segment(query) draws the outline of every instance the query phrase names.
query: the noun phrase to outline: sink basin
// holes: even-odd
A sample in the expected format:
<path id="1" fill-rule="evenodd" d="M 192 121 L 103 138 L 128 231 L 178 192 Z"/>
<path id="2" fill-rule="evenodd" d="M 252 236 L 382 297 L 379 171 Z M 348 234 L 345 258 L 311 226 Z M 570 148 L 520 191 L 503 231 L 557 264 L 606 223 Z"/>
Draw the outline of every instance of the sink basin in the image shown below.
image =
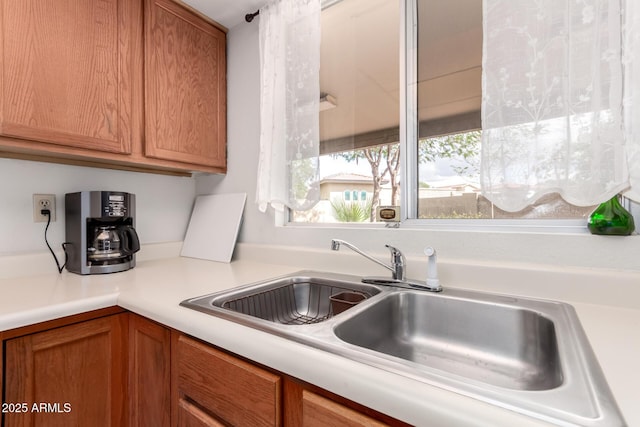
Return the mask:
<path id="1" fill-rule="evenodd" d="M 214 311 L 227 317 L 252 322 L 244 316 L 248 316 L 281 325 L 305 325 L 323 322 L 344 311 L 344 305 L 337 305 L 343 302 L 349 305 L 349 301 L 363 301 L 380 292 L 377 287 L 347 280 L 328 277 L 320 277 L 304 275 L 295 275 L 212 294 L 184 301 L 180 305 L 206 312 Z"/>
<path id="2" fill-rule="evenodd" d="M 372 365 L 443 387 L 514 410 L 536 416 L 560 425 L 593 426 L 626 426 L 622 418 L 574 310 L 570 305 L 558 302 L 516 297 L 457 289 L 446 289 L 438 294 L 415 291 L 391 292 L 364 307 L 355 310 L 334 326 L 334 335 L 352 350 L 362 353 L 361 359 Z"/>
<path id="3" fill-rule="evenodd" d="M 517 390 L 545 390 L 559 387 L 563 382 L 563 373 L 554 323 L 550 319 L 531 309 L 459 298 L 435 298 L 425 293 L 400 292 L 389 296 L 368 309 L 339 324 L 334 330 L 338 338 L 352 344 L 416 363 L 501 387 Z"/>
<path id="4" fill-rule="evenodd" d="M 558 302 L 448 288 L 439 293 L 364 284 L 359 277 L 321 272 L 304 271 L 283 277 L 186 300 L 181 305 L 267 332 L 434 386 L 563 426 L 625 426 L 624 422 L 574 310 L 570 305 Z"/>

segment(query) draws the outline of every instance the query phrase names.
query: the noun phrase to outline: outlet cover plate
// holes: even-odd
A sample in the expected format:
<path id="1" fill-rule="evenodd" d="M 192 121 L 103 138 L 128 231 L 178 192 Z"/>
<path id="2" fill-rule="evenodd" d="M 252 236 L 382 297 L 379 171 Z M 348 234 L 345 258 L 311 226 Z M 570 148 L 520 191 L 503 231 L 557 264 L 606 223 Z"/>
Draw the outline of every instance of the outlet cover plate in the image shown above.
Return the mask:
<path id="1" fill-rule="evenodd" d="M 48 216 L 41 213 L 41 209 L 48 209 L 51 213 L 51 222 L 55 222 L 56 218 L 55 198 L 55 194 L 33 194 L 33 222 L 48 222 Z"/>

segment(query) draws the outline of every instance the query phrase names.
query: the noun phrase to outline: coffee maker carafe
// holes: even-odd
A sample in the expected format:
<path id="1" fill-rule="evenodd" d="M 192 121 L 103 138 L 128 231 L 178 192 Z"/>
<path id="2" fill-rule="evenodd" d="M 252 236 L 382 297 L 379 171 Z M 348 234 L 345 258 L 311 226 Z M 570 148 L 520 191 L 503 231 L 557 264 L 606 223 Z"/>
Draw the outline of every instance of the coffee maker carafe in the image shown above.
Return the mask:
<path id="1" fill-rule="evenodd" d="M 121 258 L 132 254 L 139 249 L 138 239 L 134 228 L 128 225 L 111 226 L 101 225 L 95 228 L 95 236 L 87 250 L 89 261 L 104 261 Z"/>
<path id="2" fill-rule="evenodd" d="M 135 254 L 140 248 L 139 240 L 135 228 L 135 195 L 123 192 L 95 191 L 83 192 L 65 194 L 67 270 L 78 274 L 96 274 L 117 272 L 127 270 L 135 266 Z"/>

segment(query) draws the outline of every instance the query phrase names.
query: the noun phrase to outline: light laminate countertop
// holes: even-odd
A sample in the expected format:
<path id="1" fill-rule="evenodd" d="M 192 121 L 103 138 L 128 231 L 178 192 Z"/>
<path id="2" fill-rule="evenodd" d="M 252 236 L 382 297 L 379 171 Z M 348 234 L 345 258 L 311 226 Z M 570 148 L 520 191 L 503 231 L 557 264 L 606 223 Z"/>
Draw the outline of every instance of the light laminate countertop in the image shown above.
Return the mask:
<path id="1" fill-rule="evenodd" d="M 182 300 L 306 269 L 323 270 L 354 274 L 365 265 L 357 257 L 346 257 L 350 263 L 336 262 L 335 254 L 326 256 L 320 251 L 279 248 L 264 249 L 242 244 L 237 259 L 228 264 L 179 257 L 174 244 L 162 250 L 153 249 L 154 256 L 142 257 L 135 268 L 126 272 L 105 275 L 81 276 L 66 272 L 59 275 L 55 273 L 7 274 L 0 281 L 0 331 L 101 308 L 117 305 L 235 353 L 415 425 L 444 426 L 545 426 L 545 422 L 471 398 L 234 323 L 178 306 Z M 638 401 L 640 346 L 640 310 L 634 285 L 640 286 L 637 275 L 625 272 L 561 271 L 527 270 L 526 266 L 501 269 L 487 265 L 453 266 L 444 262 L 441 269 L 444 286 L 460 287 L 560 300 L 571 303 L 575 308 L 618 404 L 629 426 L 640 426 L 640 408 Z M 612 294 L 598 298 L 597 287 L 602 278 L 609 278 Z M 15 260 L 0 260 L 0 268 L 21 264 Z M 515 287 L 511 276 L 524 278 Z M 555 287 L 549 280 L 558 280 Z"/>

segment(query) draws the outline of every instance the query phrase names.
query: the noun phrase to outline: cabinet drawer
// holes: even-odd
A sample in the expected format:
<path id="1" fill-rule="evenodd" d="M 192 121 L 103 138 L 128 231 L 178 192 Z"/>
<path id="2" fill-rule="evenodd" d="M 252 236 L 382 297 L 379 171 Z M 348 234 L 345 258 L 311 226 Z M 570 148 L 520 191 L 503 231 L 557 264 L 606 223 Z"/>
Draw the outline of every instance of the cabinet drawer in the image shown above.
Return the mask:
<path id="1" fill-rule="evenodd" d="M 226 423 L 233 425 L 272 426 L 281 425 L 281 377 L 271 373 L 181 334 L 175 334 L 172 349 L 172 357 L 174 381 L 174 402 L 187 401 L 194 403 L 208 413 Z"/>
<path id="2" fill-rule="evenodd" d="M 307 390 L 304 390 L 302 394 L 302 423 L 304 427 L 342 426 L 347 427 L 380 427 L 388 425 L 352 409 Z"/>
<path id="3" fill-rule="evenodd" d="M 223 424 L 210 416 L 197 406 L 185 400 L 181 399 L 178 404 L 177 427 L 225 427 Z"/>

